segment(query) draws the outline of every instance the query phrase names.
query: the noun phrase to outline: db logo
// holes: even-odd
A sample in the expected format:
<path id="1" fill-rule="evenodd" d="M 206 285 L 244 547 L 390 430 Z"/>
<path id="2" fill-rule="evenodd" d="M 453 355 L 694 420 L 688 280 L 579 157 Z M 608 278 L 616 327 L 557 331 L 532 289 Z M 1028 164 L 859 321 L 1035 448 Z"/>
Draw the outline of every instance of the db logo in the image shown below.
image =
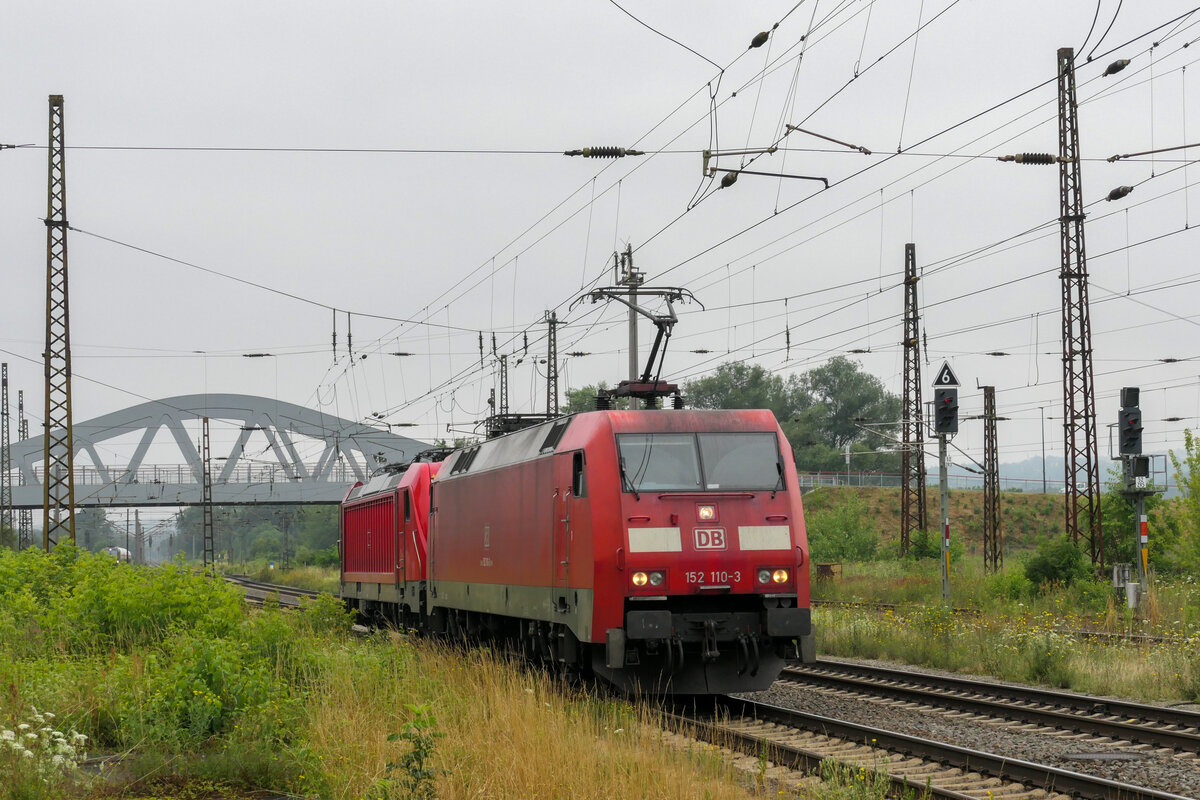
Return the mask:
<path id="1" fill-rule="evenodd" d="M 726 550 L 725 530 L 720 528 L 713 528 L 711 529 L 694 529 L 695 548 L 698 550 Z"/>

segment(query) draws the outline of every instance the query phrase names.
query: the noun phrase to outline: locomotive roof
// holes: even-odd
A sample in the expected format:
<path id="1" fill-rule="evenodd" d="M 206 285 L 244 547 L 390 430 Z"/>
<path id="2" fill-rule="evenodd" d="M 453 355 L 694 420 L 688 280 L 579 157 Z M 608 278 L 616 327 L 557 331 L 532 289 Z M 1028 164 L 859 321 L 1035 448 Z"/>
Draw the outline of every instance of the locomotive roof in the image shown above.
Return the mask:
<path id="1" fill-rule="evenodd" d="M 427 471 L 432 475 L 436 474 L 441 466 L 441 462 L 414 462 L 405 472 L 385 472 L 371 478 L 364 484 L 360 484 L 352 488 L 346 496 L 343 502 L 347 502 L 378 494 L 383 494 L 391 492 L 402 486 L 414 484 L 418 481 L 418 472 Z"/>
<path id="2" fill-rule="evenodd" d="M 701 431 L 724 432 L 777 432 L 778 423 L 770 410 L 614 410 L 583 412 L 553 420 L 458 450 L 446 459 L 437 480 L 447 480 L 468 472 L 472 474 L 530 460 L 559 451 L 577 450 L 600 436 L 610 437 L 618 433 L 678 432 L 683 433 Z"/>

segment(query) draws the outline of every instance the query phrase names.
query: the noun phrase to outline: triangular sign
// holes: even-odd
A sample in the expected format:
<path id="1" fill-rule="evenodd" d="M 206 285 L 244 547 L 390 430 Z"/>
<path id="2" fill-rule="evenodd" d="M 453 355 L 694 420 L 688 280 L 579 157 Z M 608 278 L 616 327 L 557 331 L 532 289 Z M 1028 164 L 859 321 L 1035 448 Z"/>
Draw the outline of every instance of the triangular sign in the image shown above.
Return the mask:
<path id="1" fill-rule="evenodd" d="M 949 365 L 948 361 L 944 361 L 934 381 L 933 385 L 935 388 L 940 387 L 958 387 L 960 384 L 957 377 Z"/>

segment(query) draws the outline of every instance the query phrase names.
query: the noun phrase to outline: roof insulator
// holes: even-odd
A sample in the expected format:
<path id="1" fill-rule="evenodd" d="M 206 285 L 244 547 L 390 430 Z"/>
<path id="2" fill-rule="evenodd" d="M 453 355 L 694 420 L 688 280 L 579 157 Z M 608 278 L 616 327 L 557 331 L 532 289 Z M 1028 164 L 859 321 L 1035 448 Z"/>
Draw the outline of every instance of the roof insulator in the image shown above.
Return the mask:
<path id="1" fill-rule="evenodd" d="M 722 189 L 728 188 L 734 184 L 737 180 L 738 172 L 727 172 L 722 178 L 720 184 Z"/>
<path id="2" fill-rule="evenodd" d="M 762 31 L 755 35 L 750 44 L 749 50 L 760 47 L 767 42 L 770 33 L 766 31 Z"/>
<path id="3" fill-rule="evenodd" d="M 1130 186 L 1119 186 L 1110 191 L 1106 198 L 1107 201 L 1113 201 L 1121 199 L 1128 195 L 1133 191 L 1134 187 Z"/>

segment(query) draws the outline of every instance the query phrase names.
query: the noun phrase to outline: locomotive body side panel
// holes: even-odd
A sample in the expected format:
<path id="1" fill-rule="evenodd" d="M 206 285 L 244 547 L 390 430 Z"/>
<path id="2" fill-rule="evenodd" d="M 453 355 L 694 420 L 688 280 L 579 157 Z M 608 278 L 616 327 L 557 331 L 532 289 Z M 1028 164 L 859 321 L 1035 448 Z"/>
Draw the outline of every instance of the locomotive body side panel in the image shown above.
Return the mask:
<path id="1" fill-rule="evenodd" d="M 397 536 L 396 517 L 397 496 L 394 491 L 365 499 L 343 508 L 343 528 L 344 532 L 343 553 L 343 580 L 347 581 L 392 584 L 396 583 L 396 540 Z"/>

